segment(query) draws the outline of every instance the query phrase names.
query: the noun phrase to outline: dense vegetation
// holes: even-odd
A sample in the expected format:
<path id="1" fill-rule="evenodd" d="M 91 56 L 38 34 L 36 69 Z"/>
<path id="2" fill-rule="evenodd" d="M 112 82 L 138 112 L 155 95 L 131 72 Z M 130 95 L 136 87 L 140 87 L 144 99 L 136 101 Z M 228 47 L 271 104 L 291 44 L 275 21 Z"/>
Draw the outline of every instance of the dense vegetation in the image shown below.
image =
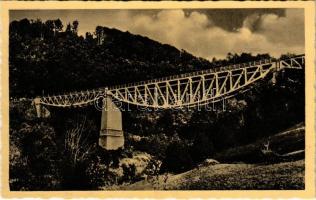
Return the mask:
<path id="1" fill-rule="evenodd" d="M 132 82 L 160 77 L 219 66 L 226 64 L 230 61 L 224 60 L 211 63 L 204 59 L 195 57 L 184 50 L 179 50 L 172 46 L 154 41 L 142 36 L 130 34 L 130 33 L 104 27 L 96 27 L 95 34 L 87 33 L 85 38 L 76 34 L 79 27 L 78 22 L 74 20 L 73 25 L 68 24 L 66 30 L 62 31 L 63 26 L 61 20 L 49 20 L 44 23 L 38 20 L 35 21 L 24 19 L 20 21 L 14 21 L 10 23 L 10 95 L 13 97 L 32 97 L 46 93 L 61 93 L 65 91 L 80 90 Z M 246 53 L 239 55 L 228 53 L 228 60 L 236 62 L 245 62 L 270 57 L 266 54 L 254 56 Z"/>
<path id="2" fill-rule="evenodd" d="M 123 125 L 126 138 L 125 148 L 118 151 L 105 151 L 96 145 L 99 133 L 100 112 L 90 107 L 74 110 L 51 109 L 51 119 L 37 119 L 29 101 L 21 101 L 16 104 L 16 99 L 32 98 L 38 95 L 62 93 L 67 91 L 80 90 L 131 82 L 215 67 L 233 63 L 247 62 L 264 58 L 270 58 L 269 54 L 252 55 L 246 52 L 241 54 L 228 53 L 226 60 L 219 60 L 214 58 L 212 62 L 194 56 L 184 50 L 179 50 L 174 47 L 151 40 L 145 37 L 104 27 L 96 27 L 95 33 L 86 33 L 85 37 L 78 35 L 79 22 L 75 21 L 64 29 L 61 20 L 49 20 L 45 22 L 24 19 L 10 23 L 10 47 L 9 65 L 10 97 L 12 101 L 10 105 L 10 181 L 12 190 L 89 189 L 112 184 L 120 184 L 133 181 L 134 171 L 128 168 L 124 168 L 124 174 L 120 178 L 111 170 L 117 167 L 121 157 L 131 157 L 132 151 L 141 151 L 149 153 L 156 159 L 162 161 L 161 172 L 180 172 L 190 169 L 205 159 L 227 148 L 251 142 L 259 138 L 276 133 L 304 120 L 304 73 L 300 71 L 286 71 L 278 73 L 276 85 L 272 84 L 269 77 L 253 85 L 252 89 L 228 101 L 226 113 L 219 110 L 212 112 L 204 110 L 198 111 L 194 109 L 189 110 L 141 111 L 135 109 L 131 112 L 123 112 Z M 139 140 L 132 139 L 134 135 L 141 136 Z M 76 142 L 79 136 L 83 137 Z"/>

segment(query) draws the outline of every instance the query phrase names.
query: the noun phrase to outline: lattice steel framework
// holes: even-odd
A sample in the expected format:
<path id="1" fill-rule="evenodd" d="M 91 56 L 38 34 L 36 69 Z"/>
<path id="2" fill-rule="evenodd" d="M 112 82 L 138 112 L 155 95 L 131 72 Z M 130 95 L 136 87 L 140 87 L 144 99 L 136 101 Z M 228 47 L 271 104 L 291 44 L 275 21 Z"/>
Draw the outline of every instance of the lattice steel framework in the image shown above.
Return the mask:
<path id="1" fill-rule="evenodd" d="M 135 83 L 102 88 L 91 90 L 70 93 L 68 94 L 40 97 L 36 98 L 35 103 L 47 106 L 62 107 L 68 107 L 85 106 L 93 104 L 97 99 L 106 95 L 110 95 L 114 99 L 123 102 L 139 106 L 143 106 L 157 108 L 175 108 L 183 106 L 190 106 L 201 105 L 220 100 L 224 98 L 228 98 L 255 82 L 267 76 L 267 74 L 284 69 L 304 69 L 305 63 L 305 55 L 300 55 L 291 58 L 279 60 L 268 59 L 252 62 L 234 65 L 184 74 Z"/>

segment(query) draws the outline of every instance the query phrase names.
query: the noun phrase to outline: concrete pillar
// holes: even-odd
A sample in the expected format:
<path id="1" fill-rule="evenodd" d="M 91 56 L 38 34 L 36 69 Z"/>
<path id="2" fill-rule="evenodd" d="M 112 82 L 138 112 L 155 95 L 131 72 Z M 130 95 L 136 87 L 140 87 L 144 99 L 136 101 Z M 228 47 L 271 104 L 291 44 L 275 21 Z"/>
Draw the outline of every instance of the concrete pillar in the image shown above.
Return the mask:
<path id="1" fill-rule="evenodd" d="M 36 110 L 37 116 L 39 119 L 42 115 L 41 116 L 42 112 L 42 108 L 40 102 L 40 98 L 36 98 L 34 99 L 34 103 Z"/>
<path id="2" fill-rule="evenodd" d="M 34 103 L 38 119 L 39 118 L 46 118 L 50 117 L 50 113 L 48 109 L 44 106 L 41 103 L 41 101 L 39 97 L 38 97 L 34 99 L 33 102 Z"/>
<path id="3" fill-rule="evenodd" d="M 121 112 L 117 106 L 113 103 L 111 97 L 107 96 L 104 101 L 105 106 L 104 104 L 102 111 L 101 122 L 101 127 L 99 139 L 99 145 L 105 149 L 108 150 L 115 150 L 119 148 L 124 146 L 124 137 L 122 127 L 122 116 Z"/>

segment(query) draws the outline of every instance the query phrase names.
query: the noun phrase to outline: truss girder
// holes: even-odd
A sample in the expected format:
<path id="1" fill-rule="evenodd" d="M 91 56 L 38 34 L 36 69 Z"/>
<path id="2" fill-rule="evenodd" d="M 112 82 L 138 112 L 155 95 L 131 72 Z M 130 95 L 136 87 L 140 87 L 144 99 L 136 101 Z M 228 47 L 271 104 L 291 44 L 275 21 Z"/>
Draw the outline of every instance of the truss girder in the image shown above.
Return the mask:
<path id="1" fill-rule="evenodd" d="M 296 57 L 280 60 L 280 69 L 288 68 L 289 69 L 304 69 L 305 63 L 305 56 L 296 56 Z"/>
<path id="2" fill-rule="evenodd" d="M 106 90 L 104 89 L 102 90 L 91 90 L 76 92 L 70 93 L 66 95 L 57 95 L 51 96 L 41 97 L 40 102 L 42 105 L 58 107 L 79 107 L 93 104 L 96 99 L 102 95 L 106 95 Z"/>
<path id="3" fill-rule="evenodd" d="M 184 106 L 192 106 L 205 104 L 211 101 L 218 101 L 218 99 L 227 98 L 231 96 L 237 91 L 242 89 L 256 81 L 265 77 L 269 72 L 286 68 L 293 69 L 304 69 L 305 63 L 305 55 L 300 55 L 288 59 L 276 60 L 268 59 L 252 62 L 205 70 L 173 76 L 134 83 L 90 90 L 70 93 L 63 95 L 46 96 L 40 98 L 40 104 L 48 106 L 61 107 L 79 107 L 93 104 L 99 97 L 104 97 L 109 94 L 116 100 L 131 104 L 138 106 L 142 106 L 158 108 L 174 108 Z"/>
<path id="4" fill-rule="evenodd" d="M 275 68 L 275 64 L 263 64 L 261 65 L 249 66 L 244 68 L 227 70 L 224 71 L 214 72 L 169 80 L 163 80 L 156 82 L 122 88 L 113 89 L 108 91 L 108 94 L 119 101 L 139 106 L 159 108 L 173 108 L 185 106 L 191 106 L 195 104 L 207 102 L 220 98 L 224 98 L 238 90 L 256 81 L 265 77 L 271 70 Z"/>

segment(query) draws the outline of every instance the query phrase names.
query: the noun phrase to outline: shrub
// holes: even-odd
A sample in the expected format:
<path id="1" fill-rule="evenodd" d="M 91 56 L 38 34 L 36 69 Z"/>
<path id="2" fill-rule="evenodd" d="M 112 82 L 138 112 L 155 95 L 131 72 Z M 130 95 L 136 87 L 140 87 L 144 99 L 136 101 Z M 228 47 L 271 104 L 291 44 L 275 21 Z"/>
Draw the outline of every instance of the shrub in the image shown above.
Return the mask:
<path id="1" fill-rule="evenodd" d="M 124 182 L 128 183 L 132 182 L 136 182 L 134 180 L 136 176 L 136 166 L 133 164 L 129 165 L 122 165 L 123 171 L 123 176 L 121 180 L 122 184 Z"/>
<path id="2" fill-rule="evenodd" d="M 111 170 L 109 165 L 102 160 L 98 155 L 95 159 L 91 159 L 89 164 L 85 172 L 88 178 L 89 184 L 91 188 L 95 189 L 99 189 L 102 187 L 111 186 L 118 183 L 118 180 L 119 174 L 115 173 L 115 171 Z"/>
<path id="3" fill-rule="evenodd" d="M 37 119 L 34 113 L 30 112 L 31 106 L 30 102 L 23 101 L 19 103 L 10 104 L 10 168 L 9 172 L 10 184 L 10 190 L 52 190 L 60 188 L 60 171 L 58 165 L 60 155 L 59 154 L 56 142 L 55 143 L 56 137 L 54 129 L 44 120 Z"/>
<path id="4" fill-rule="evenodd" d="M 172 140 L 173 139 L 172 137 L 168 137 L 164 134 L 154 134 L 147 137 L 143 137 L 139 142 L 133 142 L 134 149 L 137 150 L 141 151 L 146 152 L 158 158 L 159 159 L 161 159 L 165 157 L 165 152 L 167 148 L 167 147 Z"/>
<path id="5" fill-rule="evenodd" d="M 193 166 L 193 161 L 190 155 L 189 148 L 188 144 L 185 143 L 180 141 L 175 141 L 168 145 L 166 152 L 166 155 L 162 163 L 161 170 L 163 172 L 173 172 L 178 173 L 183 172 L 192 168 Z"/>
<path id="6" fill-rule="evenodd" d="M 197 135 L 194 141 L 190 153 L 191 151 L 191 156 L 195 163 L 198 163 L 209 157 L 213 155 L 214 151 L 213 141 L 206 135 L 207 134 L 202 132 L 198 134 Z"/>

